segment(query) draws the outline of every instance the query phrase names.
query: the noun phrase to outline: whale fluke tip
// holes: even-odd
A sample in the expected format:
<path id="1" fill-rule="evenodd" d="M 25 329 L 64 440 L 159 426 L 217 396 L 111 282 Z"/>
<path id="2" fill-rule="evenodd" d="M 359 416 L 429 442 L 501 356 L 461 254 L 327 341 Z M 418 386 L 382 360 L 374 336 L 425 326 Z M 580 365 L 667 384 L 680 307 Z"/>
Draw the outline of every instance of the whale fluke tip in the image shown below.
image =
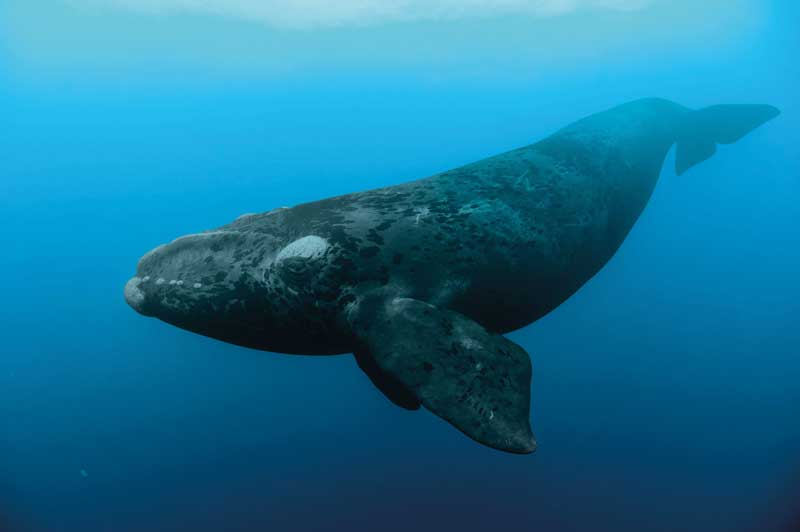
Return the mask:
<path id="1" fill-rule="evenodd" d="M 758 104 L 734 104 L 732 105 L 717 105 L 708 107 L 689 113 L 678 136 L 676 158 L 676 173 L 680 175 L 690 168 L 714 155 L 717 144 L 730 144 L 736 142 L 753 130 L 776 117 L 780 114 L 780 110 L 772 105 Z"/>

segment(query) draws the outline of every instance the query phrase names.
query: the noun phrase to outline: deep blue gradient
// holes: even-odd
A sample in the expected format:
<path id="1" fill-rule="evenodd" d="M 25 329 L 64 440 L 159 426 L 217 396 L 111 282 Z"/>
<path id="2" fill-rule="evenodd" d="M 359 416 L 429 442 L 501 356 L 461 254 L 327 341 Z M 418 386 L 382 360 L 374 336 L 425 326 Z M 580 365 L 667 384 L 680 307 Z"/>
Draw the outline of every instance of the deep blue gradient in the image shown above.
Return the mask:
<path id="1" fill-rule="evenodd" d="M 436 77 L 356 67 L 265 80 L 193 80 L 191 75 L 150 83 L 61 77 L 49 83 L 0 70 L 0 278 L 0 530 L 46 532 L 391 530 L 656 531 L 795 531 L 800 529 L 800 203 L 798 9 L 775 3 L 760 28 L 724 46 L 617 55 L 516 77 L 450 75 L 446 65 Z M 721 103 L 770 103 L 784 114 L 680 177 L 673 175 L 671 154 L 650 204 L 614 259 L 576 295 L 547 317 L 510 335 L 530 353 L 534 367 L 532 416 L 539 449 L 533 456 L 508 455 L 480 446 L 425 411 L 405 412 L 384 399 L 349 357 L 284 356 L 243 349 L 191 334 L 138 315 L 126 306 L 121 291 L 142 253 L 177 236 L 222 225 L 238 215 L 418 178 L 537 140 L 575 119 L 631 99 L 658 95 L 695 107 Z"/>

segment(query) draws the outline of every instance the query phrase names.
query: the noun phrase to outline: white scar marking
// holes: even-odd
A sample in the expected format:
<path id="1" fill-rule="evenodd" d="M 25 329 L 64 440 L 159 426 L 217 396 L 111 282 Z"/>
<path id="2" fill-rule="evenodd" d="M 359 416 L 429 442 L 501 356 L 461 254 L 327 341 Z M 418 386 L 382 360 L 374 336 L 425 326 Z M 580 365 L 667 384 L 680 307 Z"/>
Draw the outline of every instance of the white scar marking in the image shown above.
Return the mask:
<path id="1" fill-rule="evenodd" d="M 176 284 L 179 286 L 183 285 L 184 283 L 184 281 L 182 280 L 178 280 Z"/>
<path id="2" fill-rule="evenodd" d="M 471 338 L 463 338 L 460 342 L 462 346 L 466 349 L 471 350 L 477 350 L 482 348 L 482 345 L 477 341 Z"/>
<path id="3" fill-rule="evenodd" d="M 156 281 L 156 285 L 160 285 L 165 283 L 165 279 L 161 278 L 158 278 Z"/>
<path id="4" fill-rule="evenodd" d="M 170 285 L 174 285 L 178 283 L 177 282 L 176 280 L 170 280 L 169 283 Z"/>
<path id="5" fill-rule="evenodd" d="M 141 278 L 135 277 L 128 281 L 124 289 L 124 295 L 127 302 L 135 309 L 140 309 L 145 299 L 144 293 L 138 288 L 142 280 Z"/>
<path id="6" fill-rule="evenodd" d="M 321 257 L 325 253 L 329 246 L 327 240 L 315 235 L 308 235 L 292 242 L 283 248 L 278 254 L 276 258 L 277 262 L 291 257 L 296 257 L 310 259 Z"/>
<path id="7" fill-rule="evenodd" d="M 425 207 L 417 210 L 417 213 L 415 217 L 415 225 L 418 225 L 421 219 L 426 217 L 428 216 L 430 212 L 429 208 Z"/>
<path id="8" fill-rule="evenodd" d="M 193 284 L 193 287 L 196 288 L 201 288 L 202 286 L 202 284 L 198 282 L 197 282 Z"/>

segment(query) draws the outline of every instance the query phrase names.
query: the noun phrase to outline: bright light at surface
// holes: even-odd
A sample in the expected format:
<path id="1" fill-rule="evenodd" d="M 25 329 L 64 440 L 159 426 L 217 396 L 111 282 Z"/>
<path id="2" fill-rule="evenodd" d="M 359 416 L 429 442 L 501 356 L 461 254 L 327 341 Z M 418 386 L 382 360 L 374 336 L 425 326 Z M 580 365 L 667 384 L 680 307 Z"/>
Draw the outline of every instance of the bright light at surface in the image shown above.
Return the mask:
<path id="1" fill-rule="evenodd" d="M 554 16 L 586 9 L 630 10 L 642 8 L 654 0 L 344 0 L 333 2 L 326 0 L 71 0 L 75 4 L 109 7 L 117 7 L 153 13 L 168 13 L 183 12 L 220 15 L 254 20 L 278 28 L 298 28 L 362 26 L 393 22 L 443 20 L 510 15 L 516 14 L 534 16 Z"/>
<path id="2" fill-rule="evenodd" d="M 13 83 L 33 83 L 52 87 L 58 81 L 84 86 L 97 82 L 161 85 L 180 83 L 252 82 L 259 80 L 366 77 L 373 80 L 384 77 L 431 82 L 496 84 L 542 80 L 557 84 L 559 76 L 591 78 L 593 72 L 611 72 L 612 65 L 630 69 L 635 62 L 648 65 L 641 73 L 658 68 L 694 68 L 704 72 L 708 67 L 696 65 L 746 52 L 759 34 L 767 10 L 762 0 L 707 0 L 700 4 L 691 0 L 330 0 L 6 0 L 0 3 L 0 75 Z M 666 57 L 686 50 L 679 65 L 669 63 Z"/>

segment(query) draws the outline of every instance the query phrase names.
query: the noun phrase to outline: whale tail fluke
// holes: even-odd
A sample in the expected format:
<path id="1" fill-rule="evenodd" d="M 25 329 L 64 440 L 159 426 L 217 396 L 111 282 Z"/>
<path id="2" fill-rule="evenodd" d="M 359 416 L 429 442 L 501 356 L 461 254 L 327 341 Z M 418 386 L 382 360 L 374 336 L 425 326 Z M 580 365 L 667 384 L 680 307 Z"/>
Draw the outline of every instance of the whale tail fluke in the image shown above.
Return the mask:
<path id="1" fill-rule="evenodd" d="M 730 144 L 737 141 L 753 130 L 780 114 L 778 109 L 769 105 L 757 105 L 741 104 L 739 105 L 717 105 L 708 107 L 689 113 L 677 140 L 676 161 L 676 173 L 680 175 L 693 166 L 710 158 L 716 151 L 716 144 Z"/>

